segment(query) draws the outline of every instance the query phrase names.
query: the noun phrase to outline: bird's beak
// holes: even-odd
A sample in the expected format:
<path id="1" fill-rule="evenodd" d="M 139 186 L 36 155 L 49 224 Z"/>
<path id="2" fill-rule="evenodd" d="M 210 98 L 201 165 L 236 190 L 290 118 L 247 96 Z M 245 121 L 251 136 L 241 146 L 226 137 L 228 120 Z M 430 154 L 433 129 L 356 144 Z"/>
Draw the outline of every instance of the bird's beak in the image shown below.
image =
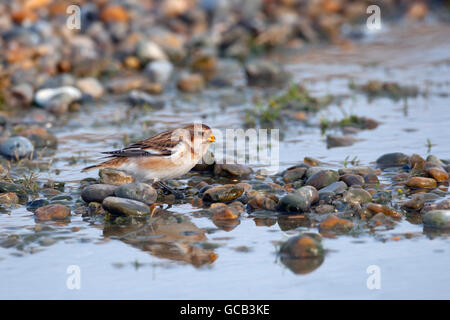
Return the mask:
<path id="1" fill-rule="evenodd" d="M 214 135 L 210 135 L 210 138 L 209 136 L 208 141 L 213 142 L 215 142 L 215 136 Z"/>

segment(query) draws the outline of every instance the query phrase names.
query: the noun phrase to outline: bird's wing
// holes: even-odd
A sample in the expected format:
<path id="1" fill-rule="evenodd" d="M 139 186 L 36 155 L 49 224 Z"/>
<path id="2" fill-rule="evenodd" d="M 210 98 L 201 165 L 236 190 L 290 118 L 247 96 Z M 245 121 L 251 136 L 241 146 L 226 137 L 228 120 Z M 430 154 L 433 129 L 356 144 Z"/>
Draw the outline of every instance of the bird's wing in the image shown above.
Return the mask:
<path id="1" fill-rule="evenodd" d="M 112 157 L 130 157 L 153 156 L 170 156 L 175 150 L 177 146 L 180 142 L 180 140 L 175 140 L 172 135 L 173 131 L 168 131 L 161 133 L 144 140 L 139 141 L 119 150 L 110 151 L 101 153 L 106 154 Z"/>

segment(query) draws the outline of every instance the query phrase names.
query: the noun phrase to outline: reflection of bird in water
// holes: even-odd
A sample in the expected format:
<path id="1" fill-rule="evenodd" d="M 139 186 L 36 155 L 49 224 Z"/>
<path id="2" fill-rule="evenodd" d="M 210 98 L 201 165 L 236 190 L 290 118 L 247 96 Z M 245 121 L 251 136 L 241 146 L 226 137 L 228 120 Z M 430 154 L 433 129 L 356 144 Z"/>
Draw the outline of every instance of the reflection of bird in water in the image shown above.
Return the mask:
<path id="1" fill-rule="evenodd" d="M 135 224 L 126 226 L 105 225 L 103 233 L 105 237 L 117 237 L 122 241 L 135 247 L 148 252 L 157 257 L 178 261 L 182 261 L 191 264 L 196 267 L 200 267 L 204 265 L 213 263 L 218 258 L 212 249 L 204 249 L 196 245 L 196 244 L 207 240 L 204 230 L 199 228 L 191 222 L 190 218 L 179 214 L 174 214 L 164 210 L 158 210 L 150 223 Z"/>

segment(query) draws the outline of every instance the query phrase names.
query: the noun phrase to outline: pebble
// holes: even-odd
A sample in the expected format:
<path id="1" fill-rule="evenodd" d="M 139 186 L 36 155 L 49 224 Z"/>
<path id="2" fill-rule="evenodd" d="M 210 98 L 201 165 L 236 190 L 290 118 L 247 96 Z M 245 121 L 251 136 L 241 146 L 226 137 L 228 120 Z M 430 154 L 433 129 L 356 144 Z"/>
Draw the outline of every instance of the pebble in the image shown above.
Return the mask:
<path id="1" fill-rule="evenodd" d="M 410 199 L 406 201 L 402 204 L 402 208 L 406 209 L 415 210 L 419 210 L 423 208 L 425 202 L 424 199 L 423 194 L 418 194 L 416 195 L 415 195 Z"/>
<path id="2" fill-rule="evenodd" d="M 423 222 L 425 227 L 435 228 L 442 229 L 449 229 L 450 227 L 450 210 L 436 210 L 425 213 L 425 214 L 423 218 Z"/>
<path id="3" fill-rule="evenodd" d="M 259 195 L 249 200 L 247 204 L 253 210 L 264 210 L 275 211 L 277 207 L 278 200 L 275 196 L 271 197 L 263 195 Z"/>
<path id="4" fill-rule="evenodd" d="M 390 167 L 400 167 L 404 165 L 409 163 L 409 158 L 408 156 L 404 154 L 399 152 L 394 152 L 396 153 L 391 153 L 385 154 L 380 157 L 376 160 L 377 165 L 382 169 Z"/>
<path id="5" fill-rule="evenodd" d="M 149 205 L 153 204 L 157 199 L 158 194 L 156 190 L 151 186 L 147 184 L 143 183 L 133 183 L 129 184 L 125 184 L 120 186 L 115 189 L 114 194 L 117 197 L 130 199 L 139 201 Z"/>
<path id="6" fill-rule="evenodd" d="M 395 221 L 391 218 L 383 213 L 380 212 L 380 213 L 375 214 L 369 221 L 369 226 L 374 227 L 385 226 L 390 227 L 394 225 L 395 223 Z"/>
<path id="7" fill-rule="evenodd" d="M 25 137 L 29 139 L 32 143 L 34 147 L 34 148 L 38 149 L 47 148 L 56 148 L 58 143 L 56 136 L 48 132 L 46 129 L 42 128 L 31 128 L 20 133 L 20 135 Z"/>
<path id="8" fill-rule="evenodd" d="M 311 186 L 300 187 L 295 193 L 288 194 L 281 199 L 278 205 L 278 210 L 286 212 L 303 212 L 310 208 L 312 204 L 318 201 L 319 198 L 317 190 Z"/>
<path id="9" fill-rule="evenodd" d="M 104 93 L 105 91 L 103 86 L 96 78 L 90 77 L 86 77 L 88 78 L 82 78 L 76 81 L 76 86 L 80 89 L 82 93 L 87 94 L 96 99 L 100 98 Z"/>
<path id="10" fill-rule="evenodd" d="M 37 220 L 45 221 L 54 220 L 62 220 L 68 218 L 70 215 L 70 208 L 66 206 L 59 204 L 51 204 L 38 208 L 35 212 L 35 216 Z"/>
<path id="11" fill-rule="evenodd" d="M 307 168 L 305 167 L 297 167 L 299 168 L 294 168 L 286 171 L 283 175 L 283 181 L 286 183 L 291 183 L 295 181 L 299 180 L 305 175 Z"/>
<path id="12" fill-rule="evenodd" d="M 49 201 L 45 199 L 38 199 L 26 203 L 26 206 L 27 210 L 32 211 L 34 211 L 39 208 L 45 206 L 49 204 Z"/>
<path id="13" fill-rule="evenodd" d="M 100 179 L 100 183 L 105 184 L 115 185 L 119 186 L 120 185 L 132 183 L 134 182 L 134 178 L 131 176 L 122 171 L 106 168 L 104 169 L 100 169 L 99 172 Z"/>
<path id="14" fill-rule="evenodd" d="M 321 222 L 319 226 L 319 230 L 333 231 L 336 232 L 346 232 L 350 231 L 353 227 L 353 223 L 350 221 L 345 219 L 339 218 L 333 214 L 330 214 L 326 219 Z"/>
<path id="15" fill-rule="evenodd" d="M 359 140 L 351 136 L 345 136 L 347 135 L 342 136 L 328 135 L 326 137 L 327 148 L 350 146 Z"/>
<path id="16" fill-rule="evenodd" d="M 346 183 L 342 181 L 337 181 L 319 190 L 319 195 L 321 195 L 323 193 L 332 193 L 333 195 L 337 194 L 341 194 L 345 192 L 348 188 Z"/>
<path id="17" fill-rule="evenodd" d="M 46 109 L 48 109 L 54 106 L 54 104 L 60 103 L 64 103 L 68 105 L 75 101 L 82 99 L 82 94 L 80 90 L 74 87 L 70 86 L 65 86 L 63 87 L 55 88 L 51 88 L 41 89 L 37 91 L 35 95 L 34 100 L 37 105 Z"/>
<path id="18" fill-rule="evenodd" d="M 165 105 L 165 101 L 152 95 L 142 91 L 138 90 L 133 90 L 129 93 L 128 98 L 129 101 L 132 106 L 147 106 L 154 109 L 162 109 Z"/>
<path id="19" fill-rule="evenodd" d="M 153 61 L 147 64 L 145 68 L 145 72 L 151 82 L 159 83 L 163 86 L 165 86 L 171 78 L 174 68 L 171 62 L 166 60 L 156 60 L 158 61 Z"/>
<path id="20" fill-rule="evenodd" d="M 374 203 L 369 203 L 367 206 L 367 208 L 371 211 L 375 213 L 380 213 L 380 212 L 392 218 L 396 219 L 400 219 L 404 216 L 399 212 L 395 211 L 395 210 L 388 206 Z"/>
<path id="21" fill-rule="evenodd" d="M 192 93 L 201 91 L 204 87 L 205 83 L 203 77 L 199 74 L 191 73 L 183 72 L 185 73 L 181 73 L 177 82 L 177 88 L 180 90 L 184 92 L 188 92 Z"/>
<path id="22" fill-rule="evenodd" d="M 244 165 L 238 164 L 215 164 L 214 167 L 214 173 L 215 175 L 232 177 L 244 177 L 249 175 L 254 171 L 249 167 Z"/>
<path id="23" fill-rule="evenodd" d="M 20 185 L 19 185 L 12 183 L 0 181 L 0 193 L 5 193 L 12 192 L 18 194 L 25 194 L 27 193 L 25 189 Z"/>
<path id="24" fill-rule="evenodd" d="M 285 83 L 289 80 L 290 76 L 284 69 L 281 65 L 270 61 L 261 59 L 257 59 L 249 62 L 245 66 L 245 71 L 247 78 L 248 85 L 253 86 L 276 86 L 281 85 Z"/>
<path id="25" fill-rule="evenodd" d="M 335 206 L 327 204 L 323 204 L 319 205 L 314 208 L 315 212 L 319 214 L 323 214 L 328 213 L 335 212 Z"/>
<path id="26" fill-rule="evenodd" d="M 0 145 L 0 153 L 8 159 L 19 160 L 19 159 L 31 157 L 34 151 L 34 147 L 30 140 L 24 137 L 17 136 L 15 137 L 10 137 L 3 141 Z"/>
<path id="27" fill-rule="evenodd" d="M 431 178 L 417 177 L 411 177 L 406 183 L 406 184 L 408 187 L 417 188 L 436 188 L 437 184 L 436 180 Z"/>
<path id="28" fill-rule="evenodd" d="M 434 210 L 443 210 L 450 209 L 450 199 L 445 199 L 443 200 L 438 202 L 430 203 L 425 203 L 425 205 L 423 207 L 422 212 L 426 212 Z"/>
<path id="29" fill-rule="evenodd" d="M 321 243 L 321 239 L 320 235 L 311 235 L 305 234 L 303 235 L 295 236 L 290 238 L 285 242 L 281 245 L 279 253 L 286 258 L 296 259 L 307 258 L 313 258 L 321 256 L 325 253 Z"/>
<path id="30" fill-rule="evenodd" d="M 427 173 L 438 182 L 444 182 L 449 180 L 449 174 L 443 169 L 438 167 L 434 167 L 427 170 Z"/>
<path id="31" fill-rule="evenodd" d="M 362 178 L 364 178 L 364 182 L 367 184 L 375 184 L 379 183 L 379 180 L 376 174 L 367 174 Z"/>
<path id="32" fill-rule="evenodd" d="M 346 175 L 340 177 L 340 180 L 344 182 L 350 187 L 354 185 L 360 186 L 364 185 L 364 178 L 359 175 L 350 174 L 346 174 Z"/>
<path id="33" fill-rule="evenodd" d="M 17 100 L 17 106 L 19 107 L 28 106 L 32 103 L 34 91 L 32 85 L 31 85 L 27 83 L 22 83 L 13 87 L 11 90 L 12 95 L 15 100 Z"/>
<path id="34" fill-rule="evenodd" d="M 93 184 L 86 187 L 82 190 L 81 197 L 86 203 L 94 202 L 98 202 L 101 203 L 106 197 L 113 196 L 117 187 L 118 186 L 107 184 Z"/>
<path id="35" fill-rule="evenodd" d="M 150 210 L 149 206 L 139 201 L 110 196 L 103 200 L 102 205 L 104 209 L 112 214 L 117 215 L 124 215 L 136 217 L 140 217 L 145 216 L 150 214 Z"/>
<path id="36" fill-rule="evenodd" d="M 342 168 L 338 170 L 339 175 L 343 176 L 344 175 L 349 174 L 353 174 L 363 176 L 370 174 L 375 174 L 374 170 L 372 168 L 365 166 L 353 166 L 355 167 Z"/>
<path id="37" fill-rule="evenodd" d="M 166 54 L 162 48 L 159 45 L 152 41 L 143 40 L 138 43 L 136 50 L 136 53 L 139 59 L 145 63 L 150 61 L 161 60 L 168 60 L 168 58 Z"/>
<path id="38" fill-rule="evenodd" d="M 236 199 L 240 197 L 244 193 L 244 189 L 243 187 L 231 184 L 213 187 L 205 191 L 202 197 L 203 201 L 214 202 L 228 202 Z"/>
<path id="39" fill-rule="evenodd" d="M 372 201 L 372 197 L 370 193 L 365 190 L 357 188 L 351 188 L 344 194 L 343 199 L 345 202 L 352 203 L 356 203 L 360 204 L 370 202 Z"/>
<path id="40" fill-rule="evenodd" d="M 212 206 L 211 205 L 213 214 L 212 219 L 217 221 L 218 220 L 234 220 L 239 218 L 240 214 L 240 213 L 239 209 L 235 206 L 228 206 L 224 204 L 218 202 L 217 206 Z"/>
<path id="41" fill-rule="evenodd" d="M 339 176 L 337 171 L 332 170 L 322 170 L 318 172 L 317 172 L 307 179 L 306 184 L 307 185 L 312 186 L 318 190 L 327 186 L 339 180 Z"/>
<path id="42" fill-rule="evenodd" d="M 6 193 L 0 193 L 0 204 L 6 205 L 8 206 L 16 204 L 19 202 L 19 198 L 16 193 L 10 192 Z"/>

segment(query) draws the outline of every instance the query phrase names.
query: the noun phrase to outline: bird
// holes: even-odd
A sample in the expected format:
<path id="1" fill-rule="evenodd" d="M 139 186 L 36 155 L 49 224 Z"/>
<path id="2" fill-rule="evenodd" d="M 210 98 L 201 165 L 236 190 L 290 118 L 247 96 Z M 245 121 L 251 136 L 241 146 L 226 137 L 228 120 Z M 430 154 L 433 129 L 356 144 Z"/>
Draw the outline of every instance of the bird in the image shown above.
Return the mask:
<path id="1" fill-rule="evenodd" d="M 181 195 L 163 182 L 168 179 L 173 179 L 183 175 L 190 171 L 201 159 L 207 151 L 211 143 L 216 141 L 212 131 L 208 125 L 199 123 L 193 123 L 182 127 L 165 131 L 145 139 L 132 144 L 124 148 L 117 150 L 102 152 L 101 153 L 106 155 L 107 160 L 103 162 L 83 168 L 81 171 L 85 172 L 96 169 L 110 168 L 122 171 L 133 176 L 135 180 L 144 182 L 151 181 L 177 196 Z"/>

